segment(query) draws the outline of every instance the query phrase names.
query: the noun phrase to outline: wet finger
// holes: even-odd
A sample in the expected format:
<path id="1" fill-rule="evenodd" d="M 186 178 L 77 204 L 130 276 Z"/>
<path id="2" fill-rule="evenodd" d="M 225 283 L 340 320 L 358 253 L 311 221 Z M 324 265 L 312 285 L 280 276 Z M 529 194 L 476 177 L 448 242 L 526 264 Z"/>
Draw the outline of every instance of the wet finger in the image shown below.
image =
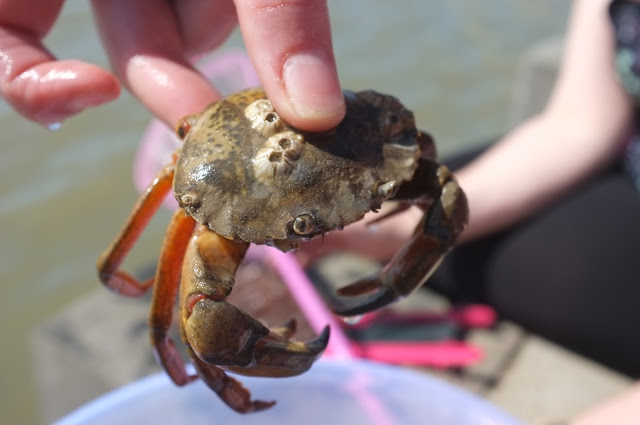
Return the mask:
<path id="1" fill-rule="evenodd" d="M 73 60 L 63 61 L 52 60 L 31 66 L 13 78 L 4 78 L 2 85 L 2 94 L 15 110 L 24 116 L 39 123 L 52 128 L 67 118 L 87 108 L 105 103 L 118 97 L 120 90 L 119 84 L 113 75 L 94 65 Z"/>
<path id="2" fill-rule="evenodd" d="M 174 3 L 175 13 L 179 22 L 179 28 L 185 51 L 187 55 L 196 55 L 208 52 L 218 46 L 226 39 L 237 24 L 236 11 L 232 0 L 203 1 L 199 0 L 182 0 Z"/>
<path id="3" fill-rule="evenodd" d="M 138 99 L 155 115 L 173 128 L 181 117 L 198 112 L 211 102 L 220 96 L 208 80 L 195 70 L 188 61 L 175 11 L 168 2 L 159 2 L 155 0 L 93 0 L 93 6 L 102 39 L 115 72 Z"/>
<path id="4" fill-rule="evenodd" d="M 113 75 L 97 66 L 75 60 L 57 61 L 40 42 L 53 24 L 63 2 L 54 0 L 43 3 L 37 14 L 27 2 L 5 0 L 0 2 L 0 90 L 0 94 L 20 113 L 30 119 L 45 125 L 52 125 L 88 107 L 98 105 L 113 99 L 119 95 L 119 83 Z"/>

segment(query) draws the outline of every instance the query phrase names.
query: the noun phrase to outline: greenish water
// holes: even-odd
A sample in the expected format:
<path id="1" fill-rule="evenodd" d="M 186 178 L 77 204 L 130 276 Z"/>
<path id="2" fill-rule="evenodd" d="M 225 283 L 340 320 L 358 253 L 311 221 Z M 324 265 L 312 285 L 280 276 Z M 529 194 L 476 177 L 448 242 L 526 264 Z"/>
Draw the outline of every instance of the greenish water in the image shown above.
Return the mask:
<path id="1" fill-rule="evenodd" d="M 137 196 L 131 182 L 131 168 L 136 145 L 151 117 L 132 97 L 125 94 L 117 101 L 69 120 L 56 132 L 47 131 L 19 117 L 7 106 L 0 102 L 0 280 L 0 424 L 40 424 L 30 341 L 33 329 L 80 296 L 99 287 L 94 266 L 96 258 L 116 232 Z M 475 141 L 485 140 L 504 131 L 518 56 L 535 41 L 562 33 L 568 1 L 482 0 L 473 1 L 457 0 L 387 2 L 380 0 L 331 1 L 330 5 L 337 61 L 343 86 L 354 89 L 371 88 L 394 94 L 415 111 L 419 125 L 435 134 L 441 153 L 450 153 Z M 86 2 L 67 2 L 60 21 L 46 43 L 59 57 L 77 57 L 106 66 Z M 148 264 L 157 252 L 167 217 L 162 213 L 128 263 L 132 269 Z M 242 46 L 237 33 L 226 46 Z"/>

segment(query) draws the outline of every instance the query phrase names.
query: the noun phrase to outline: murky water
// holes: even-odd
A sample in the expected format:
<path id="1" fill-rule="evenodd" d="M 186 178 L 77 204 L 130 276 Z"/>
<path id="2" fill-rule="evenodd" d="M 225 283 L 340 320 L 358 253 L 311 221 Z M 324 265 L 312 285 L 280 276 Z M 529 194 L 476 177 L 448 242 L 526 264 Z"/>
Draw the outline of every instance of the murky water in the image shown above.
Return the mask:
<path id="1" fill-rule="evenodd" d="M 0 324 L 0 423 L 7 424 L 39 423 L 29 339 L 34 328 L 86 292 L 99 287 L 94 266 L 96 258 L 120 226 L 137 196 L 130 181 L 134 150 L 150 118 L 147 112 L 126 93 L 117 101 L 69 120 L 56 132 L 47 131 L 17 116 L 7 105 L 0 104 Z M 535 2 L 524 0 L 454 0 L 389 2 L 380 0 L 331 0 L 330 4 L 338 65 L 343 86 L 356 89 L 373 88 L 396 95 L 415 111 L 419 124 L 437 136 L 440 152 L 449 153 L 470 142 L 488 139 L 504 130 L 517 58 L 534 41 L 561 33 L 569 1 L 546 0 Z M 55 29 L 47 43 L 60 57 L 75 57 L 106 65 L 86 2 L 68 2 Z M 161 213 L 128 263 L 130 268 L 146 266 L 156 253 L 168 215 Z M 237 33 L 226 46 L 242 46 Z"/>

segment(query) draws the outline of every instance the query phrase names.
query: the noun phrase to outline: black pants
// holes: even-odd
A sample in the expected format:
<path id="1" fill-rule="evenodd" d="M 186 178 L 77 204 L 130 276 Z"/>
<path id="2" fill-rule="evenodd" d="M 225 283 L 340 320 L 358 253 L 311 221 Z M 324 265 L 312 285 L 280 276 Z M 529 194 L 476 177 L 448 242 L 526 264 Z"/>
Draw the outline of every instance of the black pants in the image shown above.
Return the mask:
<path id="1" fill-rule="evenodd" d="M 514 321 L 527 329 L 617 370 L 640 378 L 640 195 L 620 167 L 614 167 L 581 186 L 568 196 L 525 222 L 498 234 L 458 247 L 453 250 L 427 285 L 448 295 L 455 303 L 484 302 L 493 306 L 502 317 Z M 475 152 L 445 162 L 455 169 L 473 157 Z"/>

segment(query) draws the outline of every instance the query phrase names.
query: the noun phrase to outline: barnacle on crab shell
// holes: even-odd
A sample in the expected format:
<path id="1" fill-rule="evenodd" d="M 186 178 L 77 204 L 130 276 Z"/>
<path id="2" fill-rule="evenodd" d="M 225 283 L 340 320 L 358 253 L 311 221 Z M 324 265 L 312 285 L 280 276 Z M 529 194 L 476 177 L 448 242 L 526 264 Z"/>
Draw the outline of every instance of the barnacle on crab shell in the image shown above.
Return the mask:
<path id="1" fill-rule="evenodd" d="M 283 130 L 286 126 L 286 124 L 280 117 L 274 109 L 270 101 L 266 99 L 260 99 L 253 102 L 247 106 L 244 112 L 245 116 L 250 120 L 252 128 L 264 136 L 271 136 Z"/>
<path id="2" fill-rule="evenodd" d="M 276 179 L 280 177 L 290 175 L 296 167 L 296 162 L 300 157 L 304 142 L 303 136 L 292 131 L 283 131 L 272 136 L 266 141 L 263 147 L 259 149 L 253 160 L 253 167 L 256 180 L 264 184 L 270 184 Z"/>

